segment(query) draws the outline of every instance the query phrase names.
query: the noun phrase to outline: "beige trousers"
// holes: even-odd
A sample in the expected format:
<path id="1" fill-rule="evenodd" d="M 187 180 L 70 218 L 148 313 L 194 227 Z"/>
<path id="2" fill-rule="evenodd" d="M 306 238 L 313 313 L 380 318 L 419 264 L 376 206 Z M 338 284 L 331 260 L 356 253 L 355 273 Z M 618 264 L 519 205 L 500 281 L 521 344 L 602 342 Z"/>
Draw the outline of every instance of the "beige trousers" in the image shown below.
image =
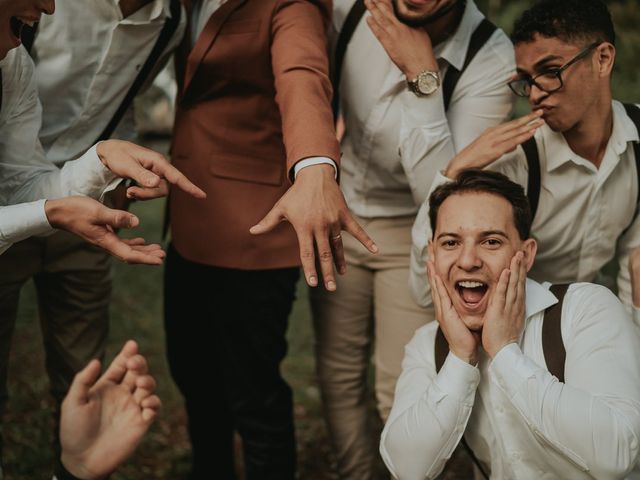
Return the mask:
<path id="1" fill-rule="evenodd" d="M 375 389 L 378 411 L 383 421 L 388 417 L 393 401 L 395 385 L 400 372 L 405 346 L 418 328 L 434 317 L 433 313 L 416 305 L 410 295 L 408 284 L 412 226 L 414 216 L 388 219 L 357 219 L 381 249 L 378 255 L 372 255 L 349 235 L 342 235 L 348 267 L 346 275 L 337 278 L 337 292 L 330 293 L 321 288 L 311 289 L 310 295 L 316 338 L 316 355 L 317 369 L 328 429 L 337 459 L 338 472 L 341 479 L 368 480 L 373 478 L 373 468 L 379 440 L 371 429 L 367 396 L 367 370 L 372 350 L 375 369 Z"/>

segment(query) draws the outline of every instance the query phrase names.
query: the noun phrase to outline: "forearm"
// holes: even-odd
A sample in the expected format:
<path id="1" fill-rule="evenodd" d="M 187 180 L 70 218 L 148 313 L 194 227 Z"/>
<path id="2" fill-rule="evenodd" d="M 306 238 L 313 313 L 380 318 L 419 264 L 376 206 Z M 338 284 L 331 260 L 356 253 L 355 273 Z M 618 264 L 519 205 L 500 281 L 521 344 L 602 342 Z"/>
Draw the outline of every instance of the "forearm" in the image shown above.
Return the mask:
<path id="1" fill-rule="evenodd" d="M 517 344 L 510 344 L 503 348 L 495 357 L 490 367 L 490 377 L 497 383 L 524 418 L 537 439 L 583 469 L 587 469 L 597 478 L 622 478 L 635 464 L 638 458 L 638 439 L 640 432 L 640 405 L 637 401 L 615 398 L 613 393 L 609 396 L 599 396 L 557 381 L 551 374 L 524 355 Z"/>
<path id="2" fill-rule="evenodd" d="M 446 462 L 461 439 L 471 412 L 480 375 L 476 368 L 450 354 L 438 375 L 431 381 L 420 381 L 415 372 L 406 368 L 400 381 L 394 406 L 381 438 L 380 449 L 383 460 L 394 476 L 400 480 L 434 478 L 442 471 Z"/>

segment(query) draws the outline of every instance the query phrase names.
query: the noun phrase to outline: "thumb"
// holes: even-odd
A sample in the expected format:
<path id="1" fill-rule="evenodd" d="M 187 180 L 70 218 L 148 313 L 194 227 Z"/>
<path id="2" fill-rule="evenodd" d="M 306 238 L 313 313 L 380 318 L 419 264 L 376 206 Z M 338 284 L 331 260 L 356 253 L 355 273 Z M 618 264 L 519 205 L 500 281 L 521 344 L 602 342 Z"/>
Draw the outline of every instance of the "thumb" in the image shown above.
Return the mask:
<path id="1" fill-rule="evenodd" d="M 98 216 L 98 222 L 102 224 L 108 225 L 114 228 L 134 228 L 139 225 L 139 218 L 128 212 L 120 210 L 111 209 L 103 206 Z"/>
<path id="2" fill-rule="evenodd" d="M 285 218 L 277 203 L 268 214 L 257 224 L 250 228 L 250 233 L 254 235 L 264 234 L 270 231 L 277 226 L 280 222 L 284 220 Z"/>
<path id="3" fill-rule="evenodd" d="M 88 395 L 91 388 L 95 383 L 100 375 L 101 367 L 100 361 L 94 359 L 82 370 L 75 376 L 67 395 L 67 400 L 68 400 L 76 404 L 85 404 L 88 400 Z"/>

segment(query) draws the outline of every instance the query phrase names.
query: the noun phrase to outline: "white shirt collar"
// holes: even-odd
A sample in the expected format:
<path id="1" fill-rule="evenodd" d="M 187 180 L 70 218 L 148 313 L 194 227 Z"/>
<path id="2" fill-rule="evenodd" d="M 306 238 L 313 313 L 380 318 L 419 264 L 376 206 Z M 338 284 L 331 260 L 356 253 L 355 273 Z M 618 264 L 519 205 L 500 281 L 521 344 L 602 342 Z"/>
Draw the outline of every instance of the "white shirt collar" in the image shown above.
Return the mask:
<path id="1" fill-rule="evenodd" d="M 476 28 L 482 21 L 484 17 L 483 15 L 472 0 L 467 0 L 465 9 L 459 25 L 455 33 L 446 40 L 435 47 L 434 52 L 436 58 L 443 58 L 451 65 L 460 70 L 464 64 L 471 37 Z"/>
<path id="2" fill-rule="evenodd" d="M 547 282 L 541 284 L 527 277 L 526 284 L 525 315 L 525 319 L 529 319 L 534 315 L 559 302 L 558 300 L 548 288 L 552 285 Z"/>

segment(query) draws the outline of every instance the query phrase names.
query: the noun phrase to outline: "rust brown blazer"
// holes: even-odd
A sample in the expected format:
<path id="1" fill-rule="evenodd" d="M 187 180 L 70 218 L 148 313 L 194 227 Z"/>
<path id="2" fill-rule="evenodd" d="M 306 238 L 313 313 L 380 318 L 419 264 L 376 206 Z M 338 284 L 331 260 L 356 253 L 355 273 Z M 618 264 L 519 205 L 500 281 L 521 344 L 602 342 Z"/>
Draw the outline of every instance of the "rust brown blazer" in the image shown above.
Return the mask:
<path id="1" fill-rule="evenodd" d="M 285 222 L 268 234 L 253 237 L 249 231 L 273 206 L 291 184 L 287 175 L 297 161 L 311 156 L 325 156 L 339 162 L 339 148 L 334 131 L 330 106 L 331 92 L 328 70 L 326 30 L 331 9 L 330 0 L 228 0 L 211 17 L 191 51 L 186 44 L 177 60 L 180 87 L 172 147 L 172 159 L 176 167 L 207 192 L 207 200 L 197 200 L 174 188 L 170 197 L 170 210 L 172 241 L 178 252 L 189 260 L 210 265 L 242 269 L 265 269 L 299 265 L 298 243 L 292 227 Z"/>

